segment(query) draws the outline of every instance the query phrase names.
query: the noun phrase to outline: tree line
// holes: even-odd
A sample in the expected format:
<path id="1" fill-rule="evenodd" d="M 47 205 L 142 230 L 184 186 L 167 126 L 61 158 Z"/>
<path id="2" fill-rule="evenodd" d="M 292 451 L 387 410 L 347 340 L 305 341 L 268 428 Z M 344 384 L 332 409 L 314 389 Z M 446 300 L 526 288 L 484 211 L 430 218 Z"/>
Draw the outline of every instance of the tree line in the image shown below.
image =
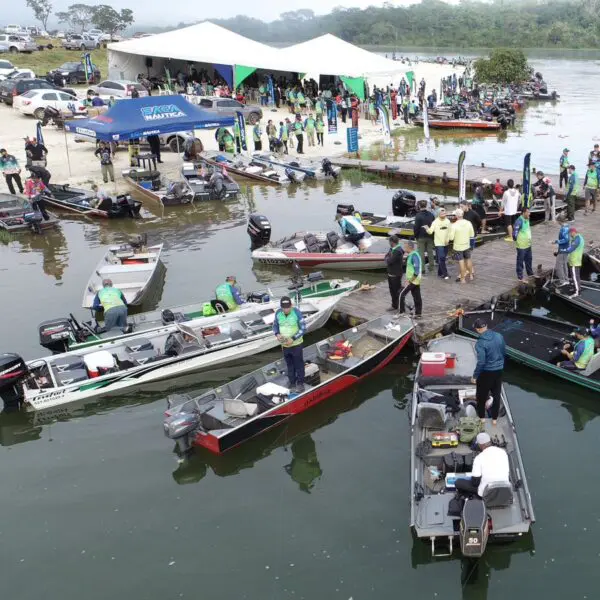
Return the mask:
<path id="1" fill-rule="evenodd" d="M 593 48 L 600 47 L 600 0 L 494 0 L 490 3 L 470 0 L 463 0 L 456 6 L 437 0 L 423 0 L 419 4 L 403 7 L 387 3 L 380 7 L 372 6 L 365 9 L 339 7 L 325 15 L 315 15 L 312 10 L 304 9 L 282 13 L 278 19 L 268 23 L 245 15 L 212 21 L 242 35 L 261 42 L 285 45 L 307 40 L 326 33 L 331 33 L 349 42 L 360 45 L 378 45 L 392 47 L 416 46 L 469 48 L 482 47 L 540 47 Z M 187 23 L 179 23 L 176 28 L 183 27 Z M 159 32 L 167 29 L 153 28 Z"/>

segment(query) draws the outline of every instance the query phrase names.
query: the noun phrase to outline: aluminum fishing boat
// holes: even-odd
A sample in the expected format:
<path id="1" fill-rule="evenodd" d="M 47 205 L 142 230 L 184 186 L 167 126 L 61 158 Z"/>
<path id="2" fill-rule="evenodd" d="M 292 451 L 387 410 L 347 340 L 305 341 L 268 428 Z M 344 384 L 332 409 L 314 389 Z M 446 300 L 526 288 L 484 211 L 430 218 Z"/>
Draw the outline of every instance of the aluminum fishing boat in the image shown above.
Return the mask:
<path id="1" fill-rule="evenodd" d="M 349 387 L 386 366 L 402 349 L 411 338 L 413 325 L 407 317 L 384 316 L 373 320 L 305 348 L 304 353 L 306 375 L 305 390 L 299 393 L 292 392 L 289 388 L 284 360 L 279 360 L 220 387 L 193 398 L 174 397 L 169 400 L 164 422 L 165 436 L 176 441 L 179 452 L 184 453 L 193 446 L 203 447 L 216 454 L 221 454 L 251 438 L 272 428 Z"/>
<path id="2" fill-rule="evenodd" d="M 53 213 L 49 212 L 50 220 L 44 220 L 39 212 L 35 212 L 27 208 L 24 201 L 15 195 L 10 194 L 0 193 L 0 228 L 12 233 L 34 232 L 37 233 L 44 230 L 53 228 L 58 225 L 58 218 Z"/>
<path id="3" fill-rule="evenodd" d="M 23 402 L 27 410 L 42 410 L 122 392 L 153 382 L 178 377 L 199 371 L 219 367 L 276 347 L 278 342 L 272 330 L 275 308 L 263 311 L 258 305 L 253 313 L 240 316 L 233 314 L 216 325 L 208 325 L 203 318 L 182 323 L 173 323 L 133 338 L 119 339 L 84 349 L 25 362 L 21 357 L 15 354 L 0 355 L 0 395 L 7 406 Z M 299 307 L 305 317 L 307 330 L 312 331 L 321 327 L 326 323 L 341 295 L 327 298 L 302 301 Z"/>
<path id="4" fill-rule="evenodd" d="M 322 180 L 330 178 L 336 179 L 341 171 L 341 167 L 333 165 L 329 159 L 325 158 L 320 161 L 307 159 L 290 159 L 289 157 L 268 153 L 255 152 L 252 156 L 252 161 L 259 165 L 274 167 L 280 167 L 303 173 L 310 179 Z"/>
<path id="5" fill-rule="evenodd" d="M 571 283 L 562 287 L 557 280 L 548 280 L 543 287 L 552 296 L 559 299 L 567 304 L 575 307 L 596 318 L 600 318 L 600 282 L 584 281 L 581 282 L 579 295 L 575 296 L 575 286 Z"/>

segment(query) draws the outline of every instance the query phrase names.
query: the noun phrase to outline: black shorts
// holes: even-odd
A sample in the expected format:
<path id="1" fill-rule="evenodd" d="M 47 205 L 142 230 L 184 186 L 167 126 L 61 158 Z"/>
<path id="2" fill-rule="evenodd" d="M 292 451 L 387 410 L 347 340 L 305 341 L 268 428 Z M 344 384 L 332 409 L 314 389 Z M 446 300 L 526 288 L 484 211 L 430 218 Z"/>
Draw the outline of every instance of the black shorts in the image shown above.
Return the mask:
<path id="1" fill-rule="evenodd" d="M 506 215 L 505 213 L 504 218 L 505 226 L 507 227 L 510 225 L 514 225 L 515 222 L 519 215 L 518 214 L 510 215 Z"/>
<path id="2" fill-rule="evenodd" d="M 455 260 L 467 260 L 471 258 L 471 249 L 466 249 L 468 250 L 459 251 L 455 251 L 454 254 Z"/>
<path id="3" fill-rule="evenodd" d="M 481 204 L 473 204 L 472 207 L 473 209 L 482 220 L 486 219 L 486 212 L 484 206 Z"/>

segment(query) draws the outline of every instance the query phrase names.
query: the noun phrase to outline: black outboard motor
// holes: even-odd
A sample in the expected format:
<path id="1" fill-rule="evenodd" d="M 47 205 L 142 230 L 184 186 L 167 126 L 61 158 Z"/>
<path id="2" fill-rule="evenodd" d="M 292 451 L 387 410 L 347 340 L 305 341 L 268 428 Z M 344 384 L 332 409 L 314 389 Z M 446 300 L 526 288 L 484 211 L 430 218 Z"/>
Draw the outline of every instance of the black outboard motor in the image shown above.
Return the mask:
<path id="1" fill-rule="evenodd" d="M 38 234 L 42 233 L 41 225 L 40 225 L 43 220 L 42 214 L 37 211 L 26 213 L 23 216 L 24 222 L 28 223 L 33 233 L 37 233 Z"/>
<path id="2" fill-rule="evenodd" d="M 400 190 L 395 193 L 392 199 L 392 211 L 394 216 L 405 217 L 415 216 L 416 212 L 416 198 L 414 194 L 405 190 Z"/>
<path id="3" fill-rule="evenodd" d="M 332 164 L 330 160 L 327 158 L 323 158 L 321 162 L 322 169 L 323 173 L 327 176 L 330 176 L 335 179 L 337 178 L 338 174 L 334 169 Z"/>
<path id="4" fill-rule="evenodd" d="M 270 222 L 266 216 L 254 213 L 249 216 L 247 232 L 251 240 L 251 249 L 253 250 L 266 245 L 270 242 L 271 236 L 271 226 Z"/>
<path id="5" fill-rule="evenodd" d="M 292 182 L 297 183 L 299 182 L 299 178 L 297 176 L 298 172 L 288 167 L 289 168 L 285 168 L 285 174 L 288 180 Z"/>
<path id="6" fill-rule="evenodd" d="M 346 216 L 353 216 L 355 213 L 355 209 L 353 205 L 354 204 L 338 204 L 336 208 L 336 212 L 339 214 Z"/>
<path id="7" fill-rule="evenodd" d="M 39 335 L 39 342 L 41 346 L 49 350 L 54 354 L 58 354 L 69 350 L 69 340 L 72 338 L 73 328 L 71 321 L 67 318 L 60 318 L 42 322 L 38 327 Z"/>
<path id="8" fill-rule="evenodd" d="M 461 551 L 464 557 L 477 558 L 482 556 L 485 551 L 489 537 L 490 531 L 489 521 L 485 504 L 482 499 L 475 497 L 466 500 L 461 515 L 459 535 L 460 539 Z"/>
<path id="9" fill-rule="evenodd" d="M 24 380 L 28 373 L 27 365 L 19 355 L 10 353 L 0 355 L 0 396 L 3 401 L 5 410 L 17 410 L 22 400 L 22 393 L 19 384 Z"/>
<path id="10" fill-rule="evenodd" d="M 191 449 L 191 445 L 189 435 L 191 433 L 199 427 L 200 423 L 199 415 L 191 412 L 181 412 L 166 417 L 163 424 L 165 436 L 176 441 L 178 452 L 181 454 L 185 454 Z"/>

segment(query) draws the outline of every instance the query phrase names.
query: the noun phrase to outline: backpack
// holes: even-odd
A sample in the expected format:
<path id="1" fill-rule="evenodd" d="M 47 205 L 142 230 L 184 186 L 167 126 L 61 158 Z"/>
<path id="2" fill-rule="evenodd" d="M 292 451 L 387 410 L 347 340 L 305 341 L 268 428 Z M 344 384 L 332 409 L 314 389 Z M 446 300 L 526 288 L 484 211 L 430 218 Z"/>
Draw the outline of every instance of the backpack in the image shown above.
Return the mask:
<path id="1" fill-rule="evenodd" d="M 470 444 L 483 429 L 483 425 L 479 417 L 461 417 L 459 421 L 458 430 L 460 442 L 463 443 Z"/>

